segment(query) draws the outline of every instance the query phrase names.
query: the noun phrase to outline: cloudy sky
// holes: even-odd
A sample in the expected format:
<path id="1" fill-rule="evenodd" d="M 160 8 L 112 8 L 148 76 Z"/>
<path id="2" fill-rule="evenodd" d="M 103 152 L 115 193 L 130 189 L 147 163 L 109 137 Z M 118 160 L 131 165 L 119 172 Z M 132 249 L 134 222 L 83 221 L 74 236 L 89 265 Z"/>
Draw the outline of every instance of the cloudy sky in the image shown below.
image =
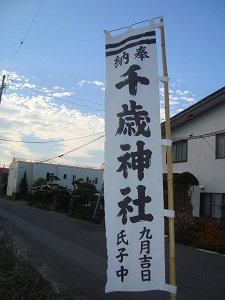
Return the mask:
<path id="1" fill-rule="evenodd" d="M 0 167 L 9 165 L 14 157 L 65 164 L 100 167 L 104 160 L 104 108 L 105 74 L 104 30 L 112 30 L 160 16 L 164 18 L 170 94 L 171 116 L 195 103 L 224 86 L 225 72 L 224 63 L 225 37 L 225 2 L 221 0 L 159 0 L 67 0 L 63 1 L 49 0 L 9 0 L 0 2 L 0 36 L 1 40 L 0 55 L 0 73 L 6 75 L 6 85 L 0 107 Z M 160 87 L 161 117 L 164 120 L 163 95 L 162 86 Z M 162 74 L 161 64 L 159 59 L 159 73 Z M 160 49 L 160 38 L 158 44 Z"/>

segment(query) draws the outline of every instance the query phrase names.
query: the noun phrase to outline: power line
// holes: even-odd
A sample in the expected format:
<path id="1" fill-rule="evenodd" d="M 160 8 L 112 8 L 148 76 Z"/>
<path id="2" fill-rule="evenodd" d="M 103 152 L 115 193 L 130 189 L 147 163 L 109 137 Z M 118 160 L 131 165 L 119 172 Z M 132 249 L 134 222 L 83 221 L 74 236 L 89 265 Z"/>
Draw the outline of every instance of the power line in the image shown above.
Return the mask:
<path id="1" fill-rule="evenodd" d="M 39 140 L 39 142 L 35 141 L 29 141 L 19 140 L 15 140 L 4 138 L 0 138 L 0 140 L 10 142 L 21 143 L 19 142 L 24 143 L 35 144 L 39 144 L 54 143 L 63 142 L 67 141 L 80 139 L 92 136 L 104 133 L 105 132 L 99 132 L 94 134 L 81 137 L 65 139 L 57 140 L 52 140 L 40 142 Z"/>
<path id="2" fill-rule="evenodd" d="M 17 55 L 21 47 L 22 46 L 25 39 L 28 33 L 31 28 L 32 24 L 33 26 L 34 21 L 36 18 L 39 12 L 44 1 L 45 0 L 42 0 L 42 1 L 38 9 L 31 22 L 21 42 L 18 48 L 17 49 L 17 50 L 8 67 L 7 71 L 9 70 Z"/>
<path id="3" fill-rule="evenodd" d="M 99 109 L 91 107 L 76 103 L 66 100 L 60 97 L 54 96 L 50 94 L 37 89 L 32 88 L 27 86 L 26 85 L 11 79 L 9 79 L 13 82 L 20 85 L 24 86 L 26 88 L 36 92 L 45 96 L 51 97 L 51 98 L 65 102 L 75 105 L 77 105 L 83 107 L 100 111 L 104 111 L 103 109 Z M 69 96 L 65 96 L 71 98 L 76 99 L 87 102 L 97 105 L 103 106 L 104 105 L 91 101 L 80 98 Z"/>
<path id="4" fill-rule="evenodd" d="M 187 137 L 172 138 L 173 141 L 190 140 L 193 139 L 198 139 L 208 137 L 213 136 L 217 134 L 224 133 L 225 131 L 225 129 L 223 129 L 221 130 L 209 133 L 199 135 L 193 136 L 195 135 L 190 135 Z"/>
<path id="5" fill-rule="evenodd" d="M 225 133 L 225 129 L 223 129 L 218 131 L 195 136 L 191 135 L 187 136 L 189 137 L 172 138 L 172 141 L 178 142 L 179 141 L 186 140 L 199 139 L 203 139 L 208 145 L 215 154 L 216 152 L 215 150 L 205 138 L 208 137 L 214 136 L 218 134 Z M 225 159 L 223 158 L 221 158 L 224 163 L 225 161 Z"/>
<path id="6" fill-rule="evenodd" d="M 81 146 L 75 148 L 56 157 L 52 158 L 42 161 L 42 162 L 46 162 L 57 158 L 60 158 L 70 153 L 80 149 L 100 139 L 106 135 L 103 135 L 99 137 Z"/>
<path id="7" fill-rule="evenodd" d="M 202 136 L 202 138 L 208 145 L 214 153 L 216 153 L 215 149 L 212 148 L 212 147 L 206 139 Z M 225 159 L 224 158 L 220 158 L 223 159 L 221 160 L 225 162 Z"/>
<path id="8" fill-rule="evenodd" d="M 91 144 L 96 141 L 104 137 L 106 135 L 103 135 L 99 137 L 81 146 L 75 148 L 58 156 L 54 157 L 44 160 L 37 162 L 36 162 L 33 164 L 42 163 L 49 162 L 50 161 L 57 158 L 60 158 L 70 153 L 80 149 L 90 144 Z M 16 168 L 12 168 L 12 170 L 14 170 L 26 168 L 32 166 L 32 165 L 28 166 L 24 167 L 26 166 L 24 166 Z"/>

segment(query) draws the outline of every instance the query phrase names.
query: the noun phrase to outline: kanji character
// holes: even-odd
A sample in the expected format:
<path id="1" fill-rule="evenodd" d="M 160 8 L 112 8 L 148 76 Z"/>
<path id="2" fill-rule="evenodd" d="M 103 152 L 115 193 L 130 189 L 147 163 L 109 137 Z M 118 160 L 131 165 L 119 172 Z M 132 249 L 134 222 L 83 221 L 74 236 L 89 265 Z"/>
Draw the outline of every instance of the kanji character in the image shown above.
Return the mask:
<path id="1" fill-rule="evenodd" d="M 126 244 L 127 246 L 129 244 L 127 239 L 125 242 L 126 233 L 125 235 L 125 230 L 121 230 L 119 234 L 117 234 L 117 245 L 121 244 L 122 243 Z"/>
<path id="2" fill-rule="evenodd" d="M 151 136 L 151 132 L 149 126 L 146 124 L 150 123 L 150 119 L 147 111 L 143 110 L 143 106 L 139 105 L 138 106 L 134 100 L 129 100 L 130 104 L 130 109 L 128 109 L 128 105 L 124 104 L 122 105 L 123 111 L 117 114 L 119 118 L 119 126 L 117 130 L 116 135 L 119 134 L 119 135 L 123 133 L 124 135 L 128 134 L 129 136 L 133 135 L 137 136 L 142 135 L 146 137 L 150 137 Z"/>
<path id="3" fill-rule="evenodd" d="M 134 223 L 141 221 L 147 221 L 152 222 L 153 218 L 152 214 L 146 214 L 145 211 L 145 204 L 150 202 L 151 201 L 151 197 L 147 196 L 145 196 L 145 191 L 146 187 L 141 185 L 140 184 L 137 188 L 138 194 L 138 198 L 133 200 L 128 196 L 127 196 L 122 200 L 118 203 L 120 210 L 117 216 L 122 216 L 122 223 L 124 226 L 127 222 L 128 218 L 127 216 L 128 212 L 133 212 L 133 207 L 129 204 L 131 203 L 138 207 L 138 214 L 135 216 L 131 216 L 130 219 L 131 222 Z M 120 189 L 121 194 L 124 196 L 129 194 L 131 190 L 129 187 L 127 187 L 123 189 Z"/>
<path id="4" fill-rule="evenodd" d="M 148 54 L 147 56 L 148 52 L 146 51 L 146 47 L 142 46 L 140 46 L 140 47 L 136 49 L 136 53 L 134 58 L 140 58 L 141 60 L 142 62 L 144 58 L 149 58 Z"/>
<path id="5" fill-rule="evenodd" d="M 115 87 L 118 89 L 120 89 L 127 85 L 129 86 L 129 91 L 130 95 L 135 96 L 136 96 L 137 92 L 137 87 L 138 83 L 145 85 L 148 85 L 150 82 L 148 78 L 144 77 L 138 76 L 136 71 L 141 69 L 142 68 L 138 65 L 134 65 L 131 65 L 127 71 L 119 77 L 125 77 L 127 76 L 128 78 L 116 84 Z"/>
<path id="6" fill-rule="evenodd" d="M 151 273 L 149 269 L 145 270 L 141 270 L 141 273 L 142 281 L 151 281 Z"/>
<path id="7" fill-rule="evenodd" d="M 152 239 L 152 236 L 150 232 L 150 229 L 148 229 L 145 227 L 143 227 L 143 231 L 140 232 L 141 236 L 139 240 L 141 240 L 145 235 L 146 239 Z"/>
<path id="8" fill-rule="evenodd" d="M 145 214 L 145 204 L 151 202 L 151 197 L 149 196 L 145 196 L 145 193 L 146 187 L 142 185 L 138 185 L 140 186 L 137 186 L 138 196 L 138 198 L 134 200 L 133 199 L 133 204 L 137 206 L 138 208 L 138 215 L 130 217 L 130 221 L 133 223 L 135 223 L 141 221 L 147 221 L 151 222 L 153 219 L 153 218 L 152 214 Z"/>
<path id="9" fill-rule="evenodd" d="M 122 224 L 124 224 L 124 226 L 127 222 L 127 213 L 128 211 L 131 212 L 133 211 L 133 207 L 128 204 L 132 201 L 130 197 L 126 196 L 123 200 L 118 203 L 118 205 L 121 209 L 118 215 L 116 216 L 122 216 Z M 131 190 L 128 186 L 127 188 L 121 189 L 120 190 L 122 195 L 126 195 L 130 193 Z"/>
<path id="10" fill-rule="evenodd" d="M 146 144 L 142 141 L 137 141 L 136 146 L 137 144 L 137 151 L 135 152 L 127 152 L 123 155 L 117 158 L 117 160 L 121 163 L 120 167 L 115 171 L 119 172 L 123 171 L 123 177 L 126 178 L 128 177 L 128 169 L 137 170 L 138 172 L 138 179 L 141 181 L 144 177 L 144 169 L 148 169 L 150 166 L 151 162 L 151 158 L 152 152 L 148 149 L 144 150 L 144 145 Z M 126 151 L 131 149 L 129 148 L 131 148 L 129 144 L 122 144 L 124 145 L 120 145 L 121 150 Z"/>
<path id="11" fill-rule="evenodd" d="M 116 257 L 121 264 L 123 261 L 124 256 L 128 256 L 128 254 L 127 253 L 123 253 L 127 250 L 124 248 L 119 248 L 118 251 L 120 252 L 119 255 L 116 256 Z"/>
<path id="12" fill-rule="evenodd" d="M 127 268 L 126 270 L 123 265 L 122 267 L 121 265 L 120 270 L 116 271 L 117 277 L 121 277 L 121 280 L 123 283 L 125 276 L 127 276 L 129 272 Z"/>
<path id="13" fill-rule="evenodd" d="M 115 62 L 114 65 L 116 69 L 118 66 L 122 66 L 123 61 L 126 65 L 127 64 L 129 63 L 129 53 L 128 53 L 125 51 L 124 51 L 122 56 L 117 55 L 114 61 Z"/>
<path id="14" fill-rule="evenodd" d="M 146 254 L 149 254 L 150 252 L 150 241 L 149 240 L 145 240 L 141 242 L 141 247 L 140 254 L 143 253 L 144 250 Z"/>

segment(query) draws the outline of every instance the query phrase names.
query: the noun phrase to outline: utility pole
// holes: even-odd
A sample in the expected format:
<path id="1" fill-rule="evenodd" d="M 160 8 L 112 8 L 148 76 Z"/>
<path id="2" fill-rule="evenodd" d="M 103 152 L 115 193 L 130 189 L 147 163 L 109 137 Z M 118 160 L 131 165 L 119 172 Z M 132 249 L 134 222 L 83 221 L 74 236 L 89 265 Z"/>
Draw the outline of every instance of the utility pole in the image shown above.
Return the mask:
<path id="1" fill-rule="evenodd" d="M 6 75 L 3 75 L 2 83 L 0 89 L 0 103 L 1 105 L 1 101 L 3 90 L 5 86 L 5 79 Z"/>

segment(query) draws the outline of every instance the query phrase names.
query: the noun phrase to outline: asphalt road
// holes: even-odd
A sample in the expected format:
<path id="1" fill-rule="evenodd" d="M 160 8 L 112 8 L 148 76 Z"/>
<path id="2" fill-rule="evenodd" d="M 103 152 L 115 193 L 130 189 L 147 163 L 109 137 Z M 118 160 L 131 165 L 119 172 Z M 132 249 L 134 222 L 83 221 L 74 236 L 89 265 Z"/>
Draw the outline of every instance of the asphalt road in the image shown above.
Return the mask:
<path id="1" fill-rule="evenodd" d="M 115 300 L 143 300 L 147 299 L 160 300 L 170 300 L 170 294 L 166 292 L 158 291 L 128 293 L 120 292 L 104 294 L 106 279 L 107 256 L 106 249 L 105 232 L 103 228 L 97 225 L 68 217 L 62 214 L 42 210 L 27 206 L 25 202 L 21 201 L 12 201 L 0 199 L 0 230 L 5 227 L 15 240 L 17 245 L 30 260 L 33 265 L 53 284 L 58 299 L 65 299 L 65 294 L 70 295 L 71 299 L 88 300 Z M 176 245 L 177 299 L 184 300 L 225 300 L 225 256 L 213 253 L 202 251 L 188 247 Z M 168 258 L 168 243 L 166 239 L 166 258 Z"/>

